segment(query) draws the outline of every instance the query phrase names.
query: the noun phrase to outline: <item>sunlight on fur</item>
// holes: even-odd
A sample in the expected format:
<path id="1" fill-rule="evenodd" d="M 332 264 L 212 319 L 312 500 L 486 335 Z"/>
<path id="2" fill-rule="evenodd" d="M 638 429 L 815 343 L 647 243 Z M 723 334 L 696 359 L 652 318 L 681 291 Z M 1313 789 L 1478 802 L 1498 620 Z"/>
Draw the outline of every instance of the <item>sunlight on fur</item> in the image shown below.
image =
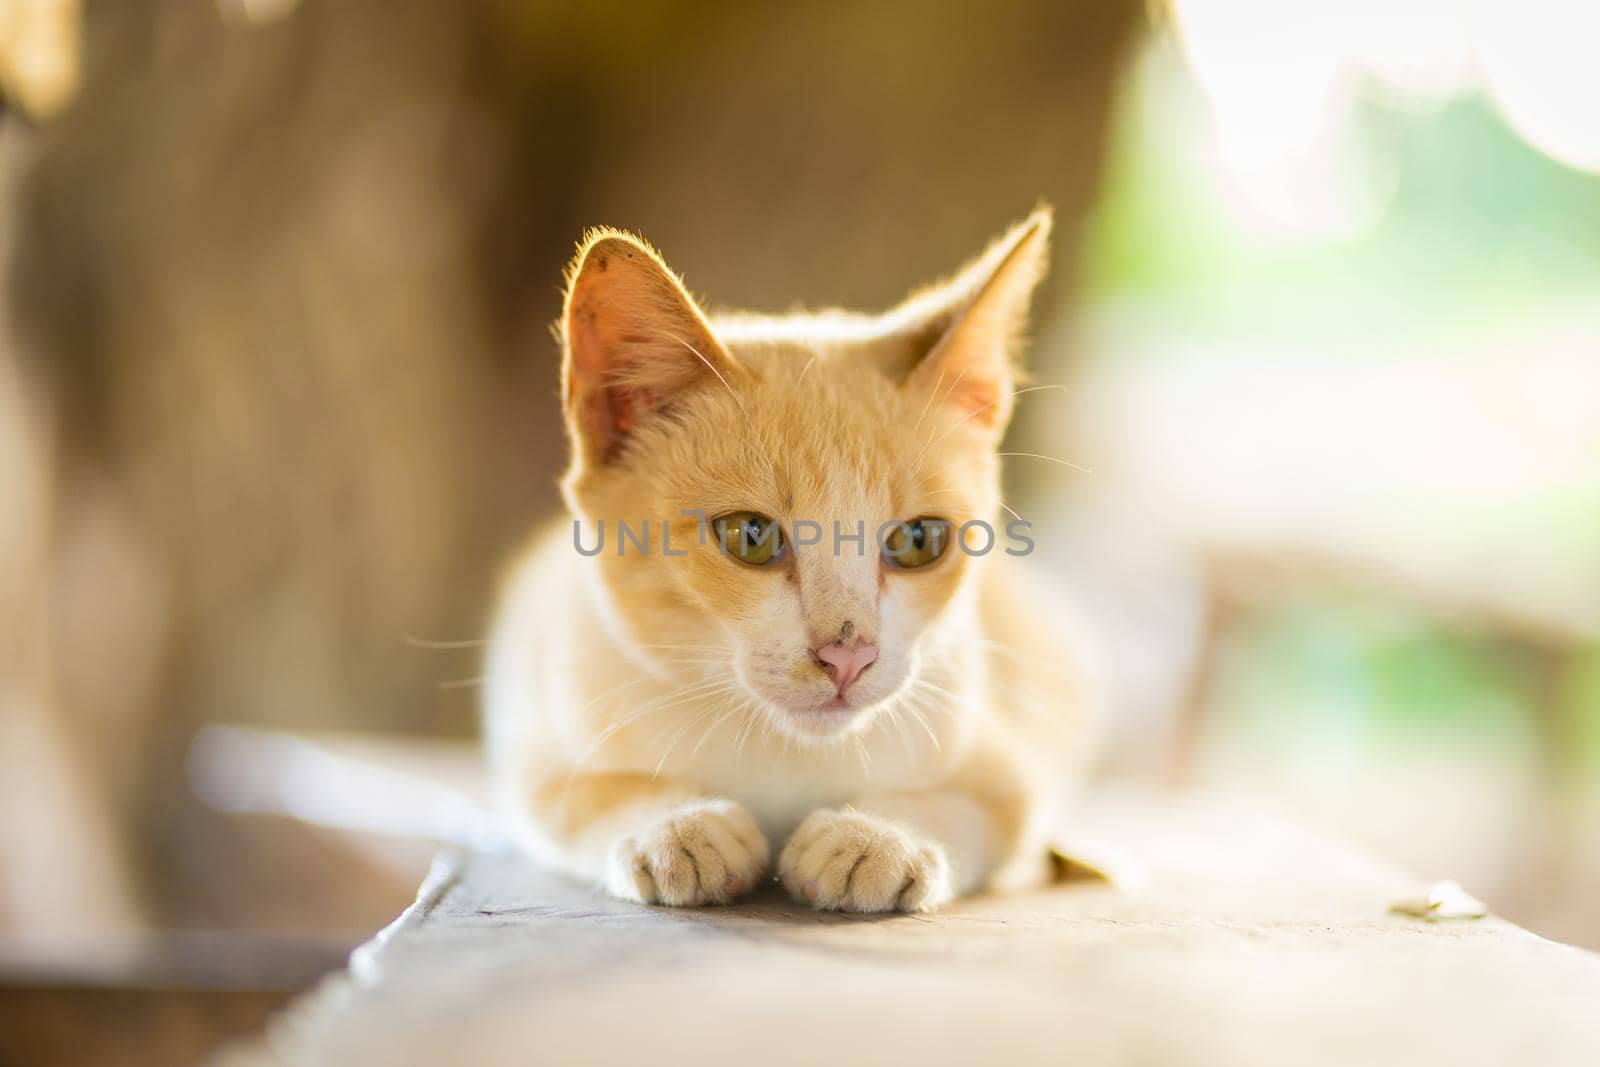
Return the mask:
<path id="1" fill-rule="evenodd" d="M 510 573 L 490 645 L 485 686 L 488 741 L 499 799 L 532 855 L 629 899 L 671 905 L 723 903 L 757 886 L 771 870 L 796 898 L 822 908 L 856 911 L 928 910 L 976 889 L 1022 887 L 1047 877 L 1047 825 L 1088 748 L 1090 712 L 1058 607 L 1038 602 L 1020 529 L 1000 510 L 998 449 L 1018 392 L 1015 365 L 1032 292 L 1044 273 L 1051 215 L 1043 208 L 1004 234 L 966 268 L 883 314 L 706 315 L 654 249 L 631 235 L 607 229 L 588 233 L 566 278 L 561 385 L 572 459 L 562 486 L 572 516 L 539 535 Z"/>

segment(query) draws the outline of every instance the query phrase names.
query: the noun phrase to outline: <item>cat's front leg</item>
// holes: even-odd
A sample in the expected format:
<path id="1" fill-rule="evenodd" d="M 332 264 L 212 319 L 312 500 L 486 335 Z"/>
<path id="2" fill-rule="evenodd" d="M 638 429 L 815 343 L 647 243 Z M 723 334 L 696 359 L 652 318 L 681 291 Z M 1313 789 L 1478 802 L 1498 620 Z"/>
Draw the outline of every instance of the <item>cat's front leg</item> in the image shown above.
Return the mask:
<path id="1" fill-rule="evenodd" d="M 599 881 L 611 894 L 640 903 L 685 906 L 725 903 L 757 886 L 767 873 L 770 854 L 768 843 L 751 815 L 734 801 L 703 796 L 685 785 L 636 774 L 588 774 L 566 780 L 555 776 L 533 792 L 525 825 L 533 847 L 575 874 Z"/>
<path id="2" fill-rule="evenodd" d="M 929 911 L 984 885 L 1000 853 L 1001 816 L 988 802 L 957 788 L 863 796 L 845 808 L 814 811 L 798 827 L 779 858 L 779 877 L 794 898 L 823 909 L 857 912 Z"/>

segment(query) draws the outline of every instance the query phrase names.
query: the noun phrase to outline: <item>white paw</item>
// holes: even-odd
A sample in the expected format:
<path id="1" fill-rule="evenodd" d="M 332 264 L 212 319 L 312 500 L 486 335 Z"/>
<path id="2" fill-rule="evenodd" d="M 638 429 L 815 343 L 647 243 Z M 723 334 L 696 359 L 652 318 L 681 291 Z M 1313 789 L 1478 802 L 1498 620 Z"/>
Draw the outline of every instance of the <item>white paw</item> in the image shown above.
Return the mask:
<path id="1" fill-rule="evenodd" d="M 809 815 L 794 833 L 779 859 L 779 874 L 784 885 L 795 898 L 819 908 L 856 912 L 930 911 L 951 900 L 955 894 L 944 847 L 918 837 L 894 823 L 859 812 L 824 809 Z"/>
<path id="2" fill-rule="evenodd" d="M 606 880 L 608 890 L 618 897 L 649 904 L 684 906 L 724 903 L 756 886 L 766 873 L 770 855 L 769 846 L 752 817 L 740 806 L 724 799 L 689 804 L 670 813 L 638 833 L 617 840 L 609 856 Z"/>

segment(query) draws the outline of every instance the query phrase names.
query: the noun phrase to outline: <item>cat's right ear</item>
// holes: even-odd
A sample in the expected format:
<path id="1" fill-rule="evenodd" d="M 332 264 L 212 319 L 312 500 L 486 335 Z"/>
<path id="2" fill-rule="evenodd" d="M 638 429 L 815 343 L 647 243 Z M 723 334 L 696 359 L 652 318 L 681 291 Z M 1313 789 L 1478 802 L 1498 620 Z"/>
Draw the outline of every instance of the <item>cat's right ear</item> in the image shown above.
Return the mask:
<path id="1" fill-rule="evenodd" d="M 1043 205 L 989 246 L 979 257 L 947 281 L 911 298 L 895 313 L 911 322 L 911 352 L 916 364 L 904 380 L 908 388 L 939 397 L 963 410 L 964 418 L 975 430 L 988 431 L 997 440 L 1007 425 L 1013 407 L 1016 356 L 1033 292 L 1045 274 L 1052 212 Z"/>
<path id="2" fill-rule="evenodd" d="M 586 235 L 569 270 L 561 330 L 564 353 L 562 375 L 564 412 L 575 445 L 587 460 L 599 464 L 612 462 L 641 420 L 669 404 L 684 391 L 719 379 L 727 386 L 743 372 L 713 334 L 705 316 L 674 273 L 648 244 L 619 230 L 595 230 Z"/>

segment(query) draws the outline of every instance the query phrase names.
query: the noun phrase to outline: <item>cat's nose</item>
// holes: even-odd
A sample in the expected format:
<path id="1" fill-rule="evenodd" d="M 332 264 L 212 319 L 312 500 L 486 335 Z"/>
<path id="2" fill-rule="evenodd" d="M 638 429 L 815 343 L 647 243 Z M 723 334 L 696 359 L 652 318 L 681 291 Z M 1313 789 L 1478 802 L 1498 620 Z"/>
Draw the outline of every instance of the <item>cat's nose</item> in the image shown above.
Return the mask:
<path id="1" fill-rule="evenodd" d="M 877 645 L 862 642 L 858 639 L 851 642 L 834 642 L 815 649 L 814 654 L 822 668 L 834 682 L 840 696 L 878 656 Z"/>

